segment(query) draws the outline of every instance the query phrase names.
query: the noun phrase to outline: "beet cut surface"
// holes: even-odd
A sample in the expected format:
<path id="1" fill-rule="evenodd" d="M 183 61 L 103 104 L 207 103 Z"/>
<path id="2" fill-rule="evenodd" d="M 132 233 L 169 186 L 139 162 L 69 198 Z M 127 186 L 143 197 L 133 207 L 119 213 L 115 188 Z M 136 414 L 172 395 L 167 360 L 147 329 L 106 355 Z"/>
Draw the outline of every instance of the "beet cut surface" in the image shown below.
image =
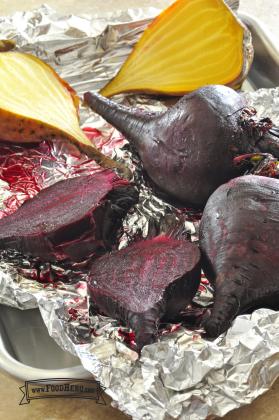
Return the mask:
<path id="1" fill-rule="evenodd" d="M 279 232 L 279 180 L 258 176 L 250 175 L 234 179 L 217 189 L 208 201 L 202 217 L 200 229 L 200 245 L 204 262 L 204 270 L 208 278 L 215 286 L 215 296 L 213 309 L 211 315 L 205 323 L 204 327 L 208 336 L 214 338 L 228 329 L 233 319 L 238 315 L 260 307 L 279 309 L 279 248 L 278 244 Z"/>
<path id="2" fill-rule="evenodd" d="M 43 261 L 55 261 L 69 259 L 75 261 L 80 261 L 90 256 L 110 250 L 116 239 L 116 233 L 123 217 L 129 209 L 137 200 L 138 195 L 136 191 L 127 181 L 120 178 L 113 172 L 108 169 L 91 175 L 78 177 L 60 181 L 42 190 L 33 198 L 27 201 L 14 213 L 0 220 L 0 249 L 15 249 L 26 255 L 38 257 Z"/>
<path id="3" fill-rule="evenodd" d="M 90 294 L 95 307 L 99 312 L 117 319 L 134 330 L 138 349 L 155 341 L 157 329 L 160 320 L 169 321 L 174 321 L 179 313 L 194 297 L 200 282 L 200 253 L 197 246 L 187 241 L 174 239 L 166 236 L 159 236 L 152 239 L 143 240 L 131 245 L 124 249 L 106 255 L 94 261 L 88 277 Z"/>

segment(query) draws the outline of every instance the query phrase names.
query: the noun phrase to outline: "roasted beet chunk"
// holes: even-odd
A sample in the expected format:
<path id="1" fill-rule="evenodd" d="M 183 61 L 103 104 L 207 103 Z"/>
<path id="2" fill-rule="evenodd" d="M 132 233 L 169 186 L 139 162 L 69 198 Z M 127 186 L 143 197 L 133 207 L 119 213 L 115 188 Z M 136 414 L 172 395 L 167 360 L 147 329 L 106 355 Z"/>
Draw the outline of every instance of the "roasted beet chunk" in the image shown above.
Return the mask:
<path id="1" fill-rule="evenodd" d="M 214 338 L 228 329 L 233 319 L 239 314 L 261 307 L 279 308 L 279 249 L 278 245 L 279 231 L 279 180 L 258 176 L 251 175 L 237 178 L 218 188 L 210 198 L 203 213 L 200 230 L 200 245 L 204 260 L 204 268 L 207 275 L 215 286 L 215 300 L 211 316 L 204 324 L 207 335 Z"/>
<path id="2" fill-rule="evenodd" d="M 89 290 L 94 306 L 102 313 L 117 319 L 134 330 L 138 349 L 156 340 L 157 327 L 161 319 L 168 321 L 174 321 L 179 313 L 193 298 L 197 290 L 200 280 L 200 253 L 197 246 L 187 241 L 174 239 L 166 236 L 159 236 L 152 239 L 143 240 L 131 245 L 124 249 L 106 255 L 93 262 L 89 275 Z"/>
<path id="3" fill-rule="evenodd" d="M 56 261 L 69 259 L 73 261 L 80 261 L 90 256 L 102 253 L 110 249 L 116 240 L 116 235 L 123 217 L 133 204 L 137 201 L 138 195 L 136 191 L 127 181 L 120 178 L 113 172 L 109 170 L 104 171 L 91 175 L 73 178 L 57 182 L 51 186 L 42 190 L 38 195 L 24 203 L 16 212 L 0 220 L 0 249 L 15 249 L 26 255 L 38 257 L 43 261 Z"/>

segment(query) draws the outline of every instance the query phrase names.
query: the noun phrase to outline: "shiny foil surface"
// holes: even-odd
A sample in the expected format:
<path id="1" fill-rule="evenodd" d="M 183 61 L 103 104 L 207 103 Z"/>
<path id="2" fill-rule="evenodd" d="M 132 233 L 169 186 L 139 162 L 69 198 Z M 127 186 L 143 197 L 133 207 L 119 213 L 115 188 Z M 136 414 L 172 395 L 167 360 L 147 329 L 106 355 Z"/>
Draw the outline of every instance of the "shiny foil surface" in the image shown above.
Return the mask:
<path id="1" fill-rule="evenodd" d="M 250 315 L 238 316 L 229 332 L 214 341 L 203 340 L 200 329 L 193 331 L 187 329 L 187 320 L 195 318 L 197 327 L 212 301 L 212 290 L 204 277 L 194 301 L 199 305 L 186 308 L 180 325 L 161 325 L 159 341 L 144 348 L 140 360 L 133 348 L 133 333 L 114 320 L 94 313 L 91 309 L 85 279 L 77 270 L 65 266 L 41 265 L 27 261 L 20 255 L 4 255 L 0 260 L 0 303 L 24 309 L 39 307 L 49 333 L 62 348 L 79 357 L 83 366 L 99 380 L 113 400 L 114 405 L 134 418 L 147 420 L 180 419 L 202 420 L 210 416 L 223 416 L 229 411 L 248 403 L 267 390 L 279 375 L 279 313 L 261 308 Z M 147 24 L 160 11 L 153 8 L 120 11 L 114 15 L 84 16 L 60 16 L 46 5 L 34 11 L 16 13 L 9 17 L 0 17 L 1 37 L 15 40 L 19 50 L 34 54 L 46 61 L 82 95 L 86 90 L 97 91 L 115 75 Z M 45 142 L 34 148 L 0 145 L 0 218 L 14 211 L 26 200 L 60 179 L 91 173 L 100 169 L 97 164 L 79 153 L 74 146 L 60 142 L 51 143 Z M 86 133 L 104 153 L 128 164 L 140 192 L 140 201 L 124 220 L 120 247 L 125 247 L 132 238 L 175 230 L 180 223 L 180 232 L 196 242 L 199 215 L 187 209 L 183 211 L 176 209 L 154 195 L 142 178 L 140 163 L 131 152 L 127 141 L 100 117 L 81 107 L 81 122 Z M 269 116 L 279 125 L 279 89 L 261 90 L 246 94 L 251 105 L 256 107 L 261 115 Z M 142 95 L 117 96 L 122 103 L 140 106 L 155 111 L 164 109 L 170 101 Z M 236 10 L 239 1 L 227 0 L 228 4 Z M 249 35 L 246 35 L 247 51 L 250 47 Z M 17 269 L 13 264 L 15 260 L 21 262 Z"/>

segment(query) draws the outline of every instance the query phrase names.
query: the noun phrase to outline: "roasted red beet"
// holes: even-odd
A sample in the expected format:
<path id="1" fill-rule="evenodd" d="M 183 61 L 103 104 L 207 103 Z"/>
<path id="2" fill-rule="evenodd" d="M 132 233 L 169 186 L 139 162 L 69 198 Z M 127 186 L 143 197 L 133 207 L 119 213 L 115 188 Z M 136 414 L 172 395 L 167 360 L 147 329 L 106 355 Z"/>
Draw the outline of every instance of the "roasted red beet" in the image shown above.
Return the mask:
<path id="1" fill-rule="evenodd" d="M 208 277 L 215 285 L 215 297 L 213 309 L 210 317 L 204 324 L 207 335 L 214 338 L 228 329 L 232 321 L 237 315 L 259 307 L 279 308 L 279 249 L 278 245 L 279 229 L 279 180 L 258 176 L 251 175 L 234 179 L 218 188 L 209 199 L 204 211 L 200 228 L 200 243 L 202 254 L 205 259 L 204 269 Z"/>
<path id="2" fill-rule="evenodd" d="M 255 120 L 253 109 L 248 108 L 243 97 L 227 86 L 205 86 L 185 96 L 165 112 L 159 113 L 150 113 L 137 109 L 130 109 L 115 103 L 97 94 L 86 93 L 84 97 L 89 106 L 125 135 L 138 152 L 146 172 L 155 185 L 170 198 L 174 199 L 183 204 L 199 208 L 204 206 L 207 200 L 217 187 L 231 179 L 244 173 L 245 169 L 236 166 L 233 161 L 235 157 L 246 153 L 269 152 L 279 158 L 279 135 L 277 130 L 269 119 Z"/>
<path id="3" fill-rule="evenodd" d="M 89 289 L 94 306 L 104 314 L 116 318 L 134 330 L 139 351 L 145 345 L 154 342 L 156 338 L 157 328 L 160 320 L 174 321 L 179 313 L 193 298 L 197 290 L 200 280 L 200 253 L 197 246 L 187 241 L 175 239 L 165 236 L 159 236 L 154 238 L 137 242 L 124 249 L 105 255 L 94 262 L 89 274 Z"/>
<path id="4" fill-rule="evenodd" d="M 14 213 L 0 220 L 0 249 L 15 249 L 25 255 L 38 256 L 43 261 L 54 261 L 68 259 L 79 261 L 95 254 L 99 254 L 111 248 L 116 239 L 116 234 L 122 218 L 128 210 L 137 200 L 138 195 L 136 191 L 127 181 L 120 178 L 108 169 L 101 172 L 86 176 L 82 176 L 61 181 L 39 192 L 37 196 L 27 201 Z"/>

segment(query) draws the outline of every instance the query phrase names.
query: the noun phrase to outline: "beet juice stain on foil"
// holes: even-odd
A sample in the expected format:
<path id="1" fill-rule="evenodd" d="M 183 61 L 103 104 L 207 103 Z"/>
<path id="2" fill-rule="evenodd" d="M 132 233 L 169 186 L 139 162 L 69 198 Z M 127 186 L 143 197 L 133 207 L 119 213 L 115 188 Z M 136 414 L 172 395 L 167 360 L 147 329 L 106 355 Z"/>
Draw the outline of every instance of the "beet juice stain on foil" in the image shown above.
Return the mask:
<path id="1" fill-rule="evenodd" d="M 84 367 L 94 374 L 114 401 L 114 405 L 136 419 L 156 419 L 173 418 L 201 420 L 210 415 L 223 416 L 226 412 L 250 402 L 269 388 L 278 375 L 279 365 L 277 361 L 279 349 L 279 313 L 262 308 L 252 314 L 238 317 L 226 336 L 213 341 L 206 341 L 201 338 L 199 330 L 192 332 L 179 325 L 163 325 L 160 341 L 143 348 L 141 358 L 125 344 L 133 343 L 134 336 L 112 319 L 98 315 L 89 310 L 89 300 L 84 279 L 68 284 L 62 281 L 41 283 L 26 278 L 2 259 L 0 263 L 0 302 L 23 309 L 39 306 L 50 334 L 62 348 L 79 357 Z M 153 8 L 131 10 L 94 18 L 70 16 L 65 17 L 59 16 L 46 5 L 34 11 L 0 18 L 2 37 L 15 39 L 20 50 L 32 53 L 45 60 L 82 95 L 86 90 L 97 91 L 115 75 L 150 19 L 160 12 Z M 61 143 L 51 144 L 43 143 L 35 150 L 21 149 L 18 145 L 5 152 L 5 163 L 0 162 L 1 216 L 11 213 L 28 198 L 34 196 L 42 188 L 69 177 L 94 173 L 100 168 L 85 156 L 78 154 L 74 147 Z M 142 232 L 144 236 L 168 230 L 181 214 L 168 204 L 154 196 L 147 184 L 140 188 L 140 200 L 134 211 L 126 217 L 123 224 L 125 232 L 121 238 L 120 249 Z M 142 178 L 139 163 L 130 153 L 126 140 L 95 114 L 84 108 L 81 111 L 81 119 L 88 135 L 92 138 L 105 154 L 127 164 L 133 172 L 138 185 Z M 267 115 L 278 124 L 278 89 L 262 90 L 247 95 L 251 104 L 259 110 L 259 116 Z M 142 96 L 126 96 L 124 103 L 128 105 L 138 105 L 147 110 L 156 111 L 165 109 L 165 105 L 156 99 Z M 207 282 L 203 280 L 195 300 L 206 307 L 212 299 Z M 188 214 L 189 218 L 184 224 L 185 231 L 194 242 L 197 237 L 198 217 Z M 23 159 L 26 170 L 24 177 L 13 165 L 19 159 Z M 183 314 L 187 317 L 194 315 L 190 309 Z M 238 1 L 228 1 L 236 9 Z"/>

